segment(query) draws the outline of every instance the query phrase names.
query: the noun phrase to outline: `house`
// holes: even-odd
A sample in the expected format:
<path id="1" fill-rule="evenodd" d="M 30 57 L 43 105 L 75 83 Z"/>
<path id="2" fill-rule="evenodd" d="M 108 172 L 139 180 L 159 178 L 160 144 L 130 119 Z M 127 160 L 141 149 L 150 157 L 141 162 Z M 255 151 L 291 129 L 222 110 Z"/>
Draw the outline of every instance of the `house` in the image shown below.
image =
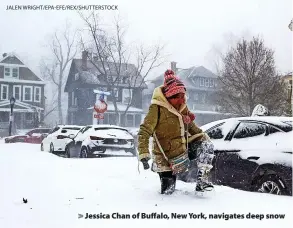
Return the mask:
<path id="1" fill-rule="evenodd" d="M 1 125 L 8 123 L 11 109 L 10 108 L 10 98 L 14 97 L 16 100 L 14 107 L 14 123 L 18 129 L 26 129 L 35 127 L 38 123 L 43 121 L 44 118 L 45 102 L 44 90 L 45 82 L 39 77 L 21 61 L 19 57 L 14 54 L 10 54 L 4 53 L 3 57 L 0 61 L 0 121 Z"/>
<path id="2" fill-rule="evenodd" d="M 176 72 L 176 75 L 182 80 L 186 87 L 187 91 L 187 103 L 189 108 L 196 116 L 196 122 L 199 126 L 210 122 L 228 117 L 229 115 L 218 112 L 218 107 L 213 100 L 214 92 L 216 92 L 218 88 L 218 77 L 214 73 L 202 66 L 197 66 L 191 67 L 187 69 L 181 69 L 176 68 L 176 63 L 172 61 L 171 65 L 171 69 Z M 144 91 L 144 110 L 147 111 L 151 101 L 153 89 L 163 84 L 164 78 L 163 74 L 150 81 L 152 82 L 148 86 L 148 90 Z"/>
<path id="3" fill-rule="evenodd" d="M 138 127 L 141 123 L 143 111 L 142 108 L 142 91 L 147 87 L 141 76 L 137 76 L 135 75 L 137 71 L 133 64 L 122 64 L 121 67 L 120 75 L 116 74 L 114 69 L 116 65 L 112 62 L 107 62 L 107 70 L 106 74 L 102 74 L 97 68 L 96 66 L 101 67 L 101 62 L 95 60 L 94 64 L 87 58 L 87 54 L 83 51 L 81 59 L 73 59 L 65 86 L 65 90 L 68 94 L 68 107 L 67 120 L 68 124 L 76 124 L 80 125 L 95 124 L 115 124 L 116 114 L 112 96 L 114 96 L 117 103 L 118 117 L 118 121 L 123 127 L 124 119 L 126 127 Z M 112 86 L 115 93 L 105 98 L 108 105 L 107 111 L 104 114 L 104 119 L 100 120 L 95 118 L 95 112 L 93 108 L 98 96 L 95 92 L 96 90 L 103 91 L 111 91 Z M 109 84 L 109 80 L 105 77 L 111 75 L 111 78 L 117 79 L 117 83 L 113 84 Z M 129 100 L 132 96 L 132 102 L 130 107 Z M 134 78 L 137 80 L 130 81 L 130 78 Z"/>

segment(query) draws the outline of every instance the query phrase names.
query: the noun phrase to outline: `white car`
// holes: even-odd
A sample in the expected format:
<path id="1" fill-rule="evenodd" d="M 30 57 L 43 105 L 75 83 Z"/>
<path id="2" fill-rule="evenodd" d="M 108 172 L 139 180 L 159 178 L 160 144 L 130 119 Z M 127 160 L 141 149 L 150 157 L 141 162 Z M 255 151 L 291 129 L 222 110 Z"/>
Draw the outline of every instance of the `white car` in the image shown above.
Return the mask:
<path id="1" fill-rule="evenodd" d="M 292 195 L 292 144 L 293 140 L 292 121 L 293 117 L 279 117 L 263 116 L 261 117 L 249 117 L 233 118 L 216 121 L 202 126 L 201 129 L 207 133 L 214 145 L 215 157 L 210 177 L 213 183 L 219 184 L 250 191 L 254 191 L 282 195 Z M 196 176 L 196 168 L 190 169 L 188 173 L 179 179 L 189 182 L 193 181 Z"/>
<path id="2" fill-rule="evenodd" d="M 84 126 L 72 125 L 58 125 L 50 131 L 50 133 L 43 140 L 41 144 L 41 150 L 43 151 L 47 151 L 51 153 L 58 152 L 64 152 L 65 150 L 65 146 L 68 140 L 69 135 L 74 135 L 78 133 L 83 127 Z"/>
<path id="3" fill-rule="evenodd" d="M 281 117 L 265 116 L 263 117 L 244 117 L 225 119 L 213 122 L 202 126 L 201 129 L 206 132 L 212 140 L 216 150 L 248 150 L 277 150 L 292 151 L 292 125 L 293 117 Z"/>
<path id="4" fill-rule="evenodd" d="M 132 156 L 132 155 L 136 155 L 136 151 L 133 137 L 126 128 L 121 127 L 114 125 L 90 125 L 85 127 L 75 136 L 70 136 L 70 140 L 66 146 L 66 155 L 68 158 L 73 157 L 85 158 L 89 157 L 112 156 L 124 156 L 128 154 Z"/>

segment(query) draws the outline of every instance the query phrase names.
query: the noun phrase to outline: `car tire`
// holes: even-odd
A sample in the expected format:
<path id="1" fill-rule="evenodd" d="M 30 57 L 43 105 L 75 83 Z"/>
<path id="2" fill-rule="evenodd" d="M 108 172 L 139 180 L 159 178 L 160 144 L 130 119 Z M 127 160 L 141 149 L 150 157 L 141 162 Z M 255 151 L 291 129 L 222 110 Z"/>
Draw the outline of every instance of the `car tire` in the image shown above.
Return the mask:
<path id="1" fill-rule="evenodd" d="M 79 158 L 87 158 L 88 156 L 88 151 L 87 147 L 83 146 L 80 151 Z"/>
<path id="2" fill-rule="evenodd" d="M 65 155 L 67 158 L 71 158 L 70 153 L 70 151 L 68 147 L 66 147 L 65 150 Z"/>
<path id="3" fill-rule="evenodd" d="M 41 145 L 41 151 L 44 151 L 44 146 L 42 142 Z"/>
<path id="4" fill-rule="evenodd" d="M 274 174 L 268 174 L 270 175 L 265 175 L 260 178 L 259 178 L 254 187 L 254 191 L 264 193 L 266 193 L 278 195 L 285 195 L 287 194 L 287 190 L 283 182 L 280 177 Z"/>
<path id="5" fill-rule="evenodd" d="M 50 147 L 49 152 L 52 153 L 54 153 L 54 146 L 52 142 L 50 145 Z"/>

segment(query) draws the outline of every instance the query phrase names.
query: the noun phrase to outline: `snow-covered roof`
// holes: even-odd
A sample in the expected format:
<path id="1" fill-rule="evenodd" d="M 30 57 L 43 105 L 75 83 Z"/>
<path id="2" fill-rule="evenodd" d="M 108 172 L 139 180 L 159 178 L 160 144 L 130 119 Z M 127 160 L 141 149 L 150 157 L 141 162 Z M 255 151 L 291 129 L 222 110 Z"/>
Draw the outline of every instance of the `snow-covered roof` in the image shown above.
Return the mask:
<path id="1" fill-rule="evenodd" d="M 128 64 L 122 63 L 120 67 L 119 77 L 118 75 L 117 68 L 117 64 L 110 62 L 105 63 L 104 66 L 99 61 L 95 61 L 94 64 L 88 60 L 85 68 L 81 59 L 75 59 L 71 62 L 76 66 L 76 71 L 74 75 L 68 75 L 75 78 L 75 80 L 79 80 L 81 83 L 88 84 L 104 86 L 108 86 L 107 80 L 105 77 L 106 75 L 111 77 L 113 80 L 115 85 L 122 87 L 129 87 L 127 86 L 136 87 L 147 88 L 147 86 L 143 79 L 141 75 L 138 75 L 137 69 L 134 64 Z M 69 76 L 65 86 L 65 91 L 67 91 L 68 83 L 70 83 Z M 114 81 L 118 78 L 119 82 Z M 126 80 L 129 79 L 130 83 Z M 104 71 L 105 66 L 106 69 Z"/>
<path id="2" fill-rule="evenodd" d="M 44 110 L 43 108 L 36 106 L 16 100 L 14 106 L 19 106 L 20 107 L 24 110 L 28 111 L 33 112 L 36 110 Z M 10 100 L 4 100 L 6 101 L 1 101 L 0 103 L 0 108 L 3 112 L 3 108 L 1 108 L 1 107 L 6 106 L 10 106 Z M 16 113 L 17 111 L 21 111 L 22 110 L 18 109 L 15 107 L 14 111 L 15 109 Z M 9 110 L 10 112 L 10 107 Z"/>
<path id="3" fill-rule="evenodd" d="M 177 75 L 181 78 L 188 78 L 199 77 L 212 78 L 216 78 L 219 77 L 212 72 L 206 68 L 202 66 L 195 66 L 188 69 L 179 71 Z"/>
<path id="4" fill-rule="evenodd" d="M 127 105 L 119 103 L 117 103 L 117 107 L 118 111 L 120 111 L 124 112 L 126 110 L 127 106 Z M 143 110 L 132 106 L 131 105 L 128 109 L 128 112 L 136 112 L 143 113 Z M 113 112 L 115 111 L 114 104 L 112 103 L 108 103 L 108 106 L 107 111 Z M 90 107 L 87 109 L 92 109 L 93 111 L 93 107 L 94 106 Z"/>

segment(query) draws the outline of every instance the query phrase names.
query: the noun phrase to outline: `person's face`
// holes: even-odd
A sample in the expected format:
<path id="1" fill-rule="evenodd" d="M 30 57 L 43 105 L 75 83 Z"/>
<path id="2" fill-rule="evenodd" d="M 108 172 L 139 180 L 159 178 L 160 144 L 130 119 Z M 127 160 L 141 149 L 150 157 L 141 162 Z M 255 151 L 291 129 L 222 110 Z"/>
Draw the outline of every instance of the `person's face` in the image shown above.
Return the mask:
<path id="1" fill-rule="evenodd" d="M 170 99 L 169 100 L 170 104 L 174 106 L 177 106 L 185 103 L 186 102 L 185 98 L 185 94 L 184 93 L 181 93 L 177 94 Z"/>

